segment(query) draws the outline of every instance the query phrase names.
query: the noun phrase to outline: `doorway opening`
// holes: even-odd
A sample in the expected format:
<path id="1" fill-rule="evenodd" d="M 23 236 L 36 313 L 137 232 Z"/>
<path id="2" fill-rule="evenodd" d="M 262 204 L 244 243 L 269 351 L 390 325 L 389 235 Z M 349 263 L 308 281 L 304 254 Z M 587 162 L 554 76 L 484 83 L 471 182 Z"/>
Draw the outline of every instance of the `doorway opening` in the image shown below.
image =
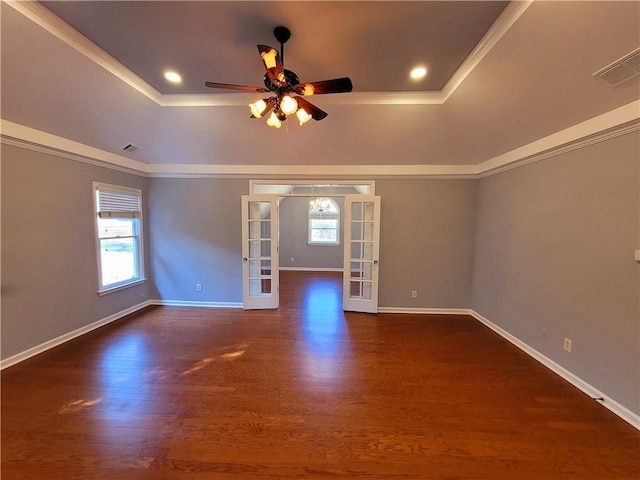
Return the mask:
<path id="1" fill-rule="evenodd" d="M 243 196 L 243 300 L 245 308 L 278 308 L 280 292 L 279 285 L 280 271 L 340 272 L 343 278 L 343 309 L 375 313 L 377 309 L 378 283 L 378 257 L 380 214 L 380 198 L 375 196 L 375 185 L 373 181 L 361 182 L 344 181 L 316 182 L 250 181 L 250 195 Z M 268 289 L 257 287 L 267 285 Z"/>

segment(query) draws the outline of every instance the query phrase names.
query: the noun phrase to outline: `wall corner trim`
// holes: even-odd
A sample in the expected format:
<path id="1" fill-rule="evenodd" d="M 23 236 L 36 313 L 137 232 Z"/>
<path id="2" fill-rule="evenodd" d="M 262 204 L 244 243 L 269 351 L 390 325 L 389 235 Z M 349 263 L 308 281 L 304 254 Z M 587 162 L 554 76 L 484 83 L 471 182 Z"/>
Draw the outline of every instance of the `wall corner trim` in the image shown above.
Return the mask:
<path id="1" fill-rule="evenodd" d="M 633 412 L 566 369 L 509 333 L 474 310 L 470 310 L 470 315 L 483 324 L 504 338 L 580 390 L 592 398 L 599 398 L 603 399 L 600 403 L 606 408 L 640 431 L 640 416 Z"/>
<path id="2" fill-rule="evenodd" d="M 30 358 L 80 336 L 138 311 L 152 304 L 150 301 L 145 301 L 108 316 L 97 321 L 30 348 L 24 351 L 9 357 L 0 361 L 0 371 Z"/>

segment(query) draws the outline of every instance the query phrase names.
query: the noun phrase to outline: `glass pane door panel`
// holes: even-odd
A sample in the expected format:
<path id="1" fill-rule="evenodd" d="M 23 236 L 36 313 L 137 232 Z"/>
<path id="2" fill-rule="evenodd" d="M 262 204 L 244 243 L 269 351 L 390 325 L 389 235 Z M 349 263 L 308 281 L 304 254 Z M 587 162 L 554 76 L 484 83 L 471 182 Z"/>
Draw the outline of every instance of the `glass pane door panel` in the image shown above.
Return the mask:
<path id="1" fill-rule="evenodd" d="M 249 257 L 252 258 L 259 258 L 260 256 L 260 241 L 250 241 L 249 244 Z"/>
<path id="2" fill-rule="evenodd" d="M 371 221 L 374 220 L 374 203 L 370 202 L 366 202 L 364 203 L 363 204 L 363 220 Z"/>
<path id="3" fill-rule="evenodd" d="M 372 276 L 372 263 L 366 262 L 367 263 L 363 263 L 362 268 L 363 266 L 362 273 L 362 279 L 365 280 L 371 281 L 373 277 Z"/>
<path id="4" fill-rule="evenodd" d="M 270 257 L 271 251 L 271 241 L 269 240 L 264 240 L 260 242 L 261 244 L 261 256 L 264 257 Z"/>
<path id="5" fill-rule="evenodd" d="M 352 222 L 351 227 L 351 239 L 354 240 L 362 240 L 362 224 L 358 222 Z"/>
<path id="6" fill-rule="evenodd" d="M 355 242 L 351 244 L 351 259 L 358 259 L 362 258 L 362 244 L 357 242 Z"/>
<path id="7" fill-rule="evenodd" d="M 261 283 L 260 279 L 250 279 L 249 282 L 249 296 L 254 297 L 261 296 Z"/>
<path id="8" fill-rule="evenodd" d="M 352 205 L 351 213 L 352 221 L 361 221 L 362 219 L 362 203 L 360 202 L 354 202 Z"/>
<path id="9" fill-rule="evenodd" d="M 350 298 L 357 299 L 361 298 L 361 282 L 356 281 L 352 281 L 349 284 L 350 286 L 349 290 L 349 294 Z"/>
<path id="10" fill-rule="evenodd" d="M 374 224 L 370 222 L 367 222 L 363 223 L 361 228 L 363 229 L 363 235 L 362 239 L 368 241 L 373 241 Z"/>
<path id="11" fill-rule="evenodd" d="M 270 276 L 272 267 L 271 264 L 271 260 L 262 260 L 261 263 L 261 272 L 260 270 L 261 275 L 263 275 Z"/>
<path id="12" fill-rule="evenodd" d="M 362 264 L 359 262 L 351 262 L 350 265 L 351 265 L 349 275 L 351 279 L 359 279 L 362 275 Z"/>
<path id="13" fill-rule="evenodd" d="M 372 298 L 372 283 L 370 282 L 362 282 L 362 294 L 361 298 L 364 300 L 371 300 Z"/>
<path id="14" fill-rule="evenodd" d="M 363 243 L 363 257 L 361 257 L 365 260 L 373 260 L 373 244 L 371 243 Z"/>
<path id="15" fill-rule="evenodd" d="M 260 239 L 261 237 L 260 226 L 260 222 L 253 221 L 249 221 L 249 238 L 252 239 Z"/>
<path id="16" fill-rule="evenodd" d="M 253 220 L 260 219 L 260 203 L 262 202 L 253 201 L 249 203 L 249 220 Z"/>
<path id="17" fill-rule="evenodd" d="M 271 206 L 270 202 L 261 202 L 260 213 L 260 218 L 264 220 L 270 220 L 271 218 Z"/>
<path id="18" fill-rule="evenodd" d="M 261 273 L 261 269 L 260 262 L 259 260 L 249 260 L 249 274 L 250 278 L 253 278 L 260 277 Z"/>
<path id="19" fill-rule="evenodd" d="M 260 226 L 261 238 L 271 238 L 271 222 L 269 221 L 261 221 Z"/>

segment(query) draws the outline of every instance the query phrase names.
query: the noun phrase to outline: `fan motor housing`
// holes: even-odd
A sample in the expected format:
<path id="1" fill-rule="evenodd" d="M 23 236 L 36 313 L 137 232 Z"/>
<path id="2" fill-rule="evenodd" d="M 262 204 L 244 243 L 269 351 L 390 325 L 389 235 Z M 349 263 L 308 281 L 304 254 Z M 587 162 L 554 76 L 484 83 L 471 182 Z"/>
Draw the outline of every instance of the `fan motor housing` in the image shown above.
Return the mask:
<path id="1" fill-rule="evenodd" d="M 264 83 L 267 89 L 274 92 L 291 91 L 293 90 L 292 86 L 298 85 L 300 82 L 299 78 L 296 73 L 292 71 L 287 69 L 283 69 L 284 74 L 286 83 L 284 86 L 275 83 L 270 80 L 268 74 L 265 74 L 264 79 Z"/>

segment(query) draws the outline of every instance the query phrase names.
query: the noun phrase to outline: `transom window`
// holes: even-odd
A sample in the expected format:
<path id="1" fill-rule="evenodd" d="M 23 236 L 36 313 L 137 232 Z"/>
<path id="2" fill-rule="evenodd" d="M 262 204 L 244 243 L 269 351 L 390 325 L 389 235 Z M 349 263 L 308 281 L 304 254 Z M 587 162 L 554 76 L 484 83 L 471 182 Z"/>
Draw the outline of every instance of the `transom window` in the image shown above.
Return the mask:
<path id="1" fill-rule="evenodd" d="M 99 282 L 99 293 L 105 292 L 118 288 L 143 281 L 144 277 L 142 242 L 141 208 L 142 200 L 140 190 L 94 182 L 96 225 L 96 236 Z"/>
<path id="2" fill-rule="evenodd" d="M 340 224 L 340 211 L 336 202 L 330 198 L 317 198 L 310 201 L 308 216 L 308 244 L 315 245 L 340 245 L 340 234 L 339 230 Z"/>

